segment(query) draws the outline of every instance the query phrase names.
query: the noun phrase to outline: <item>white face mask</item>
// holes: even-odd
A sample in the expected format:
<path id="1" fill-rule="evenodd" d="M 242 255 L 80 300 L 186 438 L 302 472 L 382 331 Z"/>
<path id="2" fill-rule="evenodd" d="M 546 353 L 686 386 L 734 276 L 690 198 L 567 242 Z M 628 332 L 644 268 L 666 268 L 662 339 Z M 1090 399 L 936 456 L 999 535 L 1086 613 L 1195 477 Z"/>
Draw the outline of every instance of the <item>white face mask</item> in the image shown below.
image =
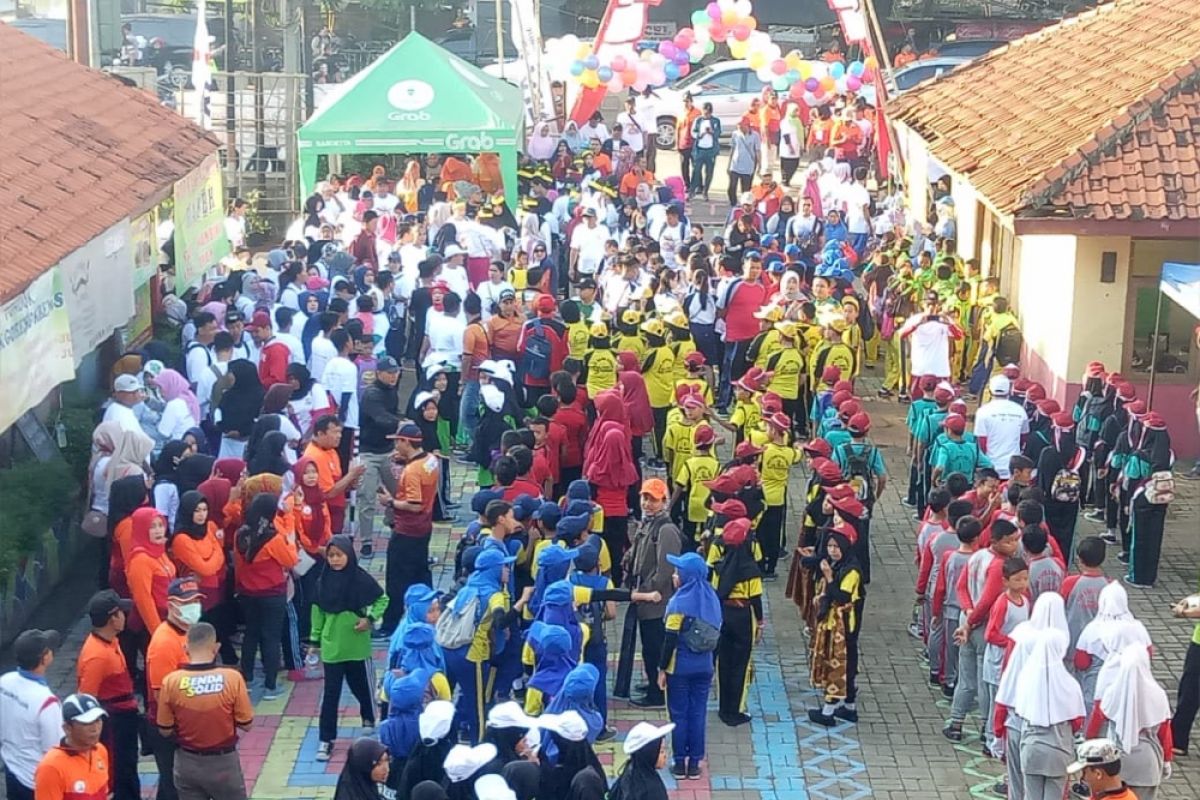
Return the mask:
<path id="1" fill-rule="evenodd" d="M 200 622 L 202 612 L 200 604 L 196 603 L 192 603 L 180 606 L 178 614 L 181 621 L 190 626 Z"/>

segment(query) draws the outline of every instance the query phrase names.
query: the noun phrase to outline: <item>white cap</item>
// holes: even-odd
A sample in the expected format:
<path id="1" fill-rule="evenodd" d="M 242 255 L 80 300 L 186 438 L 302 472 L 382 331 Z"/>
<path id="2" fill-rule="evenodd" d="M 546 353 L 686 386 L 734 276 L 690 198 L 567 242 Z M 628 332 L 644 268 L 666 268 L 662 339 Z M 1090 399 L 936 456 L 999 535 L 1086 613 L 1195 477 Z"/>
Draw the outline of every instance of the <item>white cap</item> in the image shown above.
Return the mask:
<path id="1" fill-rule="evenodd" d="M 426 378 L 430 380 L 439 373 L 446 373 L 454 371 L 447 362 L 435 355 L 428 358 L 423 366 Z"/>
<path id="2" fill-rule="evenodd" d="M 484 766 L 496 758 L 498 752 L 496 746 L 490 743 L 484 743 L 473 747 L 462 744 L 457 744 L 449 751 L 444 762 L 444 769 L 451 782 L 457 783 L 468 779 Z"/>
<path id="3" fill-rule="evenodd" d="M 417 394 L 414 400 L 413 405 L 414 409 L 420 410 L 428 401 L 435 400 L 437 399 L 433 392 L 425 391 Z"/>
<path id="4" fill-rule="evenodd" d="M 438 741 L 446 737 L 450 732 L 455 712 L 455 706 L 451 701 L 436 700 L 429 703 L 420 715 L 418 727 L 420 736 L 423 741 Z"/>
<path id="5" fill-rule="evenodd" d="M 543 714 L 534 720 L 540 728 L 550 731 L 569 741 L 576 742 L 582 741 L 587 737 L 588 729 L 586 723 L 578 712 L 573 710 L 558 714 Z"/>
<path id="6" fill-rule="evenodd" d="M 626 755 L 631 755 L 646 745 L 667 735 L 675 728 L 675 723 L 669 723 L 658 727 L 645 721 L 637 723 L 629 732 L 623 744 L 623 749 Z"/>
<path id="7" fill-rule="evenodd" d="M 516 800 L 516 795 L 501 775 L 495 774 L 482 775 L 475 781 L 474 786 L 475 795 L 480 800 Z"/>
<path id="8" fill-rule="evenodd" d="M 456 244 L 450 244 L 445 249 L 443 256 L 447 260 L 457 256 L 463 255 L 464 257 L 468 252 Z"/>
<path id="9" fill-rule="evenodd" d="M 494 706 L 487 714 L 487 726 L 494 728 L 533 728 L 536 723 L 530 716 L 526 714 L 517 702 L 509 701 Z"/>
<path id="10" fill-rule="evenodd" d="M 755 201 L 753 194 L 750 192 L 743 192 L 740 197 L 740 205 L 753 205 Z"/>
<path id="11" fill-rule="evenodd" d="M 993 396 L 1008 396 L 1011 391 L 1011 381 L 1003 375 L 996 375 L 991 378 L 989 382 L 989 388 Z"/>
<path id="12" fill-rule="evenodd" d="M 1088 739 L 1077 746 L 1077 761 L 1068 766 L 1067 770 L 1068 774 L 1076 773 L 1089 766 L 1099 766 L 1114 763 L 1120 760 L 1120 751 L 1117 746 L 1112 740 L 1106 738 Z"/>
<path id="13" fill-rule="evenodd" d="M 116 377 L 114 381 L 114 391 L 119 392 L 133 392 L 142 391 L 144 387 L 141 380 L 137 376 L 128 374 L 123 374 Z"/>

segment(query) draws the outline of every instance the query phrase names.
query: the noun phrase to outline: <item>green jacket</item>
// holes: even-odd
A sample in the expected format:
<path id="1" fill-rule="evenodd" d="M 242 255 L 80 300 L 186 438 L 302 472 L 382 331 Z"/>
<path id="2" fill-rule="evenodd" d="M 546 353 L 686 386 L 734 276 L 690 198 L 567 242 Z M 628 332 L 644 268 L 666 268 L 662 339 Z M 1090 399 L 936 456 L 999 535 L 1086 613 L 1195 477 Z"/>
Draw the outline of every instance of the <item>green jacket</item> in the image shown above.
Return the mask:
<path id="1" fill-rule="evenodd" d="M 388 605 L 388 596 L 383 594 L 361 614 L 347 611 L 331 615 L 323 612 L 319 606 L 314 604 L 311 613 L 311 639 L 319 645 L 322 663 L 336 663 L 365 660 L 372 657 L 371 630 L 355 631 L 355 626 L 361 618 L 365 617 L 373 621 L 379 620 Z"/>

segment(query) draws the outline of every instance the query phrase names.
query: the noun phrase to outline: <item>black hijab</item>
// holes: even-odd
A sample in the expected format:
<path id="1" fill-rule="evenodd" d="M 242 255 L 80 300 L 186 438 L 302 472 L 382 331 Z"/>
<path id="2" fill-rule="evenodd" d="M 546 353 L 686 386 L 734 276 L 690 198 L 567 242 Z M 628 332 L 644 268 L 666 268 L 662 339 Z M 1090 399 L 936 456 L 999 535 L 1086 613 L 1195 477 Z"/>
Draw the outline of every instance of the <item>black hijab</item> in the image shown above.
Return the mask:
<path id="1" fill-rule="evenodd" d="M 260 411 L 264 394 L 255 365 L 246 359 L 237 359 L 229 363 L 229 374 L 233 376 L 233 384 L 224 392 L 218 407 L 221 412 L 221 421 L 218 427 L 224 432 L 236 432 L 244 436 L 249 434 Z"/>
<path id="2" fill-rule="evenodd" d="M 311 391 L 316 381 L 305 366 L 297 363 L 288 364 L 286 374 L 289 379 L 295 379 L 300 387 L 293 391 L 291 397 L 292 400 L 300 400 L 306 397 Z"/>
<path id="3" fill-rule="evenodd" d="M 158 457 L 153 464 L 154 478 L 156 483 L 175 483 L 177 471 L 189 446 L 181 440 L 172 440 L 165 443 Z"/>
<path id="4" fill-rule="evenodd" d="M 279 414 L 263 412 L 256 420 L 249 434 L 245 449 L 246 461 L 251 461 L 259 449 L 260 443 L 269 432 L 281 430 L 281 420 Z M 292 391 L 289 385 L 288 392 Z M 257 474 L 253 471 L 248 474 Z"/>
<path id="5" fill-rule="evenodd" d="M 826 585 L 819 603 L 818 618 L 825 619 L 833 605 L 842 601 L 838 596 L 842 594 L 840 587 L 843 578 L 852 571 L 857 570 L 861 573 L 861 569 L 856 554 L 856 547 L 843 532 L 830 528 L 827 532 L 822 546 L 830 541 L 836 542 L 841 550 L 842 556 L 837 562 L 831 564 L 832 576 Z M 827 553 L 823 553 L 821 557 L 827 559 Z"/>
<path id="6" fill-rule="evenodd" d="M 516 748 L 518 744 L 527 733 L 528 729 L 517 727 L 496 727 L 488 726 L 484 740 L 495 745 L 497 749 L 497 758 L 504 764 L 522 759 Z"/>
<path id="7" fill-rule="evenodd" d="M 603 775 L 593 768 L 585 768 L 576 774 L 571 780 L 566 800 L 604 800 L 608 791 L 607 781 Z M 661 798 L 666 798 L 665 787 Z"/>
<path id="8" fill-rule="evenodd" d="M 378 740 L 364 737 L 356 740 L 349 749 L 346 762 L 339 776 L 333 800 L 380 800 L 381 796 L 376 783 L 370 773 L 386 753 L 386 749 Z"/>
<path id="9" fill-rule="evenodd" d="M 193 516 L 197 508 L 201 503 L 208 504 L 207 500 L 199 491 L 189 490 L 182 494 L 176 516 L 176 528 L 175 535 L 185 535 L 197 541 L 203 540 L 207 532 L 207 523 L 203 525 L 198 525 L 193 522 Z"/>
<path id="10" fill-rule="evenodd" d="M 138 474 L 117 479 L 111 483 L 109 493 L 108 532 L 111 538 L 117 525 L 146 503 L 148 495 L 144 475 Z"/>
<path id="11" fill-rule="evenodd" d="M 412 800 L 446 800 L 447 794 L 441 783 L 447 778 L 444 767 L 445 758 L 454 745 L 450 735 L 434 742 L 422 741 L 414 748 L 404 766 L 399 784 L 396 788 L 398 799 L 407 796 Z M 430 794 L 430 789 L 426 788 L 423 793 L 417 792 L 426 784 L 430 784 L 440 790 L 440 794 L 436 795 Z"/>
<path id="12" fill-rule="evenodd" d="M 287 443 L 286 435 L 278 430 L 267 432 L 262 438 L 248 461 L 247 469 L 249 475 L 256 475 L 266 473 L 282 476 L 286 474 L 291 468 L 284 453 Z"/>
<path id="13" fill-rule="evenodd" d="M 540 763 L 541 771 L 538 796 L 539 800 L 565 798 L 569 790 L 571 781 L 577 773 L 592 766 L 602 775 L 603 769 L 592 747 L 586 739 L 575 742 L 548 730 L 543 732 L 543 748 L 546 743 L 544 738 L 549 737 L 557 749 L 557 757 L 552 765 L 548 758 L 543 758 Z"/>
<path id="14" fill-rule="evenodd" d="M 348 562 L 342 570 L 332 569 L 327 560 L 322 564 L 317 583 L 317 594 L 316 605 L 326 614 L 336 614 L 349 611 L 360 614 L 384 593 L 375 579 L 359 566 L 351 537 L 339 534 L 331 538 L 326 548 L 336 548 L 347 556 Z"/>
<path id="15" fill-rule="evenodd" d="M 431 780 L 424 780 L 414 785 L 408 795 L 409 800 L 447 800 L 447 793 L 445 789 L 441 784 Z"/>
<path id="16" fill-rule="evenodd" d="M 664 784 L 657 770 L 657 764 L 663 741 L 659 738 L 635 751 L 626 761 L 609 794 L 609 800 L 666 800 L 668 795 Z"/>
<path id="17" fill-rule="evenodd" d="M 187 492 L 197 489 L 199 485 L 210 478 L 212 474 L 212 470 L 216 460 L 214 456 L 199 453 L 188 457 L 179 463 L 176 471 L 175 482 L 180 492 Z"/>
<path id="18" fill-rule="evenodd" d="M 514 760 L 505 764 L 501 774 L 516 796 L 516 800 L 537 800 L 540 780 L 540 770 L 539 765 L 533 762 L 521 760 Z"/>
<path id="19" fill-rule="evenodd" d="M 278 505 L 278 496 L 264 491 L 254 496 L 246 510 L 244 523 L 237 532 L 236 541 L 237 548 L 247 563 L 253 562 L 258 553 L 276 533 L 274 520 Z"/>
<path id="20" fill-rule="evenodd" d="M 738 583 L 760 577 L 762 574 L 758 564 L 753 557 L 754 538 L 751 534 L 735 545 L 724 541 L 724 535 L 716 540 L 721 546 L 721 557 L 713 567 L 718 579 L 716 590 L 719 598 L 723 601 L 728 598 Z"/>
<path id="21" fill-rule="evenodd" d="M 1170 437 L 1167 429 L 1160 429 L 1146 428 L 1136 454 L 1145 461 L 1152 472 L 1170 470 L 1172 461 L 1172 455 Z"/>

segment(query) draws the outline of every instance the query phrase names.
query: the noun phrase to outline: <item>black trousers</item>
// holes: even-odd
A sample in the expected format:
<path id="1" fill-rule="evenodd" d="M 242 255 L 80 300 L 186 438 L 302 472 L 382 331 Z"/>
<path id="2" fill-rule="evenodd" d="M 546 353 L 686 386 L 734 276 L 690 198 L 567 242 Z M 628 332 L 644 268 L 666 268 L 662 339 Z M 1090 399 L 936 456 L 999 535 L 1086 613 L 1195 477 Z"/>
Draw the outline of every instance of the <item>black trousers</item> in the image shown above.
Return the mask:
<path id="1" fill-rule="evenodd" d="M 749 605 L 743 606 L 723 605 L 722 610 L 723 619 L 716 653 L 719 711 L 723 715 L 744 713 L 746 691 L 751 681 L 751 657 L 755 632 L 755 623 L 752 609 Z"/>
<path id="2" fill-rule="evenodd" d="M 638 619 L 639 633 L 642 646 L 642 654 L 645 672 L 649 686 L 646 693 L 647 697 L 660 699 L 664 697 L 663 691 L 658 686 L 658 681 L 663 642 L 665 637 L 665 618 L 653 618 L 651 619 Z"/>
<path id="3" fill-rule="evenodd" d="M 287 616 L 287 599 L 283 594 L 272 596 L 240 596 L 239 601 L 243 611 L 245 626 L 240 664 L 240 669 L 247 683 L 252 682 L 257 652 L 261 650 L 264 675 L 264 687 L 269 690 L 276 688 L 282 650 L 283 632 Z"/>
<path id="4" fill-rule="evenodd" d="M 360 704 L 360 713 L 364 722 L 373 722 L 375 718 L 375 709 L 371 694 L 366 661 L 349 661 L 323 664 L 324 679 L 322 701 L 319 714 L 319 741 L 324 742 L 333 742 L 337 737 L 337 723 L 343 679 Z"/>
<path id="5" fill-rule="evenodd" d="M 780 554 L 783 541 L 783 527 L 786 514 L 786 498 L 783 504 L 777 506 L 767 505 L 758 524 L 756 531 L 763 553 L 762 569 L 765 575 L 770 575 L 775 573 Z"/>
<path id="6" fill-rule="evenodd" d="M 137 769 L 140 745 L 139 735 L 141 724 L 141 715 L 135 710 L 112 712 L 105 718 L 101 735 L 101 740 L 108 749 L 110 754 L 112 787 L 114 800 L 140 800 L 140 780 Z"/>
<path id="7" fill-rule="evenodd" d="M 652 411 L 654 420 L 654 442 L 656 455 L 661 459 L 665 461 L 665 457 L 663 447 L 663 443 L 667 426 L 667 419 L 670 408 L 665 406 L 663 407 L 652 407 Z"/>
<path id="8" fill-rule="evenodd" d="M 1129 490 L 1121 488 L 1117 500 L 1117 520 L 1122 551 L 1128 553 L 1132 547 L 1130 524 L 1130 505 L 1131 495 Z"/>
<path id="9" fill-rule="evenodd" d="M 35 800 L 34 792 L 31 787 L 27 787 L 17 779 L 11 771 L 5 771 L 5 777 L 6 795 L 9 800 Z"/>
<path id="10" fill-rule="evenodd" d="M 404 612 L 403 598 L 407 589 L 417 583 L 433 584 L 428 562 L 430 538 L 431 534 L 420 536 L 412 536 L 393 534 L 388 541 L 385 588 L 390 600 L 382 621 L 382 630 L 389 633 L 394 631 Z"/>
<path id="11" fill-rule="evenodd" d="M 1172 723 L 1172 728 L 1174 747 L 1184 750 L 1188 750 L 1191 730 L 1198 711 L 1200 711 L 1200 644 L 1191 641 L 1186 654 L 1183 669 L 1179 682 L 1177 703 Z"/>
<path id="12" fill-rule="evenodd" d="M 1133 519 L 1131 529 L 1131 544 L 1129 566 L 1129 578 L 1134 583 L 1145 586 L 1153 585 L 1156 581 L 1162 546 L 1163 535 L 1167 510 L 1167 504 L 1150 504 L 1142 494 L 1133 501 Z"/>
<path id="13" fill-rule="evenodd" d="M 1064 503 L 1048 499 L 1044 507 L 1044 517 L 1052 535 L 1059 545 L 1064 557 L 1068 563 L 1072 563 L 1072 549 L 1079 508 L 1078 503 Z"/>
<path id="14" fill-rule="evenodd" d="M 739 195 L 743 192 L 747 192 L 751 190 L 753 179 L 753 175 L 740 173 L 730 170 L 728 173 L 728 196 L 731 206 L 737 206 Z"/>
<path id="15" fill-rule="evenodd" d="M 628 517 L 614 517 L 606 515 L 602 532 L 602 537 L 608 548 L 612 563 L 611 577 L 615 586 L 622 586 L 623 574 L 621 563 L 629 542 L 628 531 Z"/>
<path id="16" fill-rule="evenodd" d="M 856 702 L 857 688 L 857 676 L 859 660 L 859 633 L 861 629 L 861 604 L 858 610 L 860 618 L 859 629 L 846 634 L 846 648 L 847 660 L 846 677 L 847 692 L 845 703 L 850 704 Z"/>
<path id="17" fill-rule="evenodd" d="M 153 754 L 159 774 L 156 795 L 156 800 L 178 800 L 179 796 L 176 789 L 174 779 L 174 766 L 176 750 L 176 746 L 173 741 L 162 736 L 154 722 L 148 719 L 145 733 L 148 744 Z"/>
<path id="18" fill-rule="evenodd" d="M 863 585 L 870 584 L 871 571 L 870 558 L 870 529 L 872 508 L 868 506 L 868 515 L 857 524 L 858 538 L 855 544 L 855 553 L 860 563 Z"/>
<path id="19" fill-rule="evenodd" d="M 681 176 L 690 194 L 692 187 L 692 180 L 693 172 L 691 147 L 678 149 L 681 167 Z"/>
<path id="20" fill-rule="evenodd" d="M 788 158 L 784 157 L 780 159 L 781 161 L 782 173 L 781 178 L 784 186 L 790 186 L 790 181 L 797 171 L 799 164 L 799 158 Z"/>

